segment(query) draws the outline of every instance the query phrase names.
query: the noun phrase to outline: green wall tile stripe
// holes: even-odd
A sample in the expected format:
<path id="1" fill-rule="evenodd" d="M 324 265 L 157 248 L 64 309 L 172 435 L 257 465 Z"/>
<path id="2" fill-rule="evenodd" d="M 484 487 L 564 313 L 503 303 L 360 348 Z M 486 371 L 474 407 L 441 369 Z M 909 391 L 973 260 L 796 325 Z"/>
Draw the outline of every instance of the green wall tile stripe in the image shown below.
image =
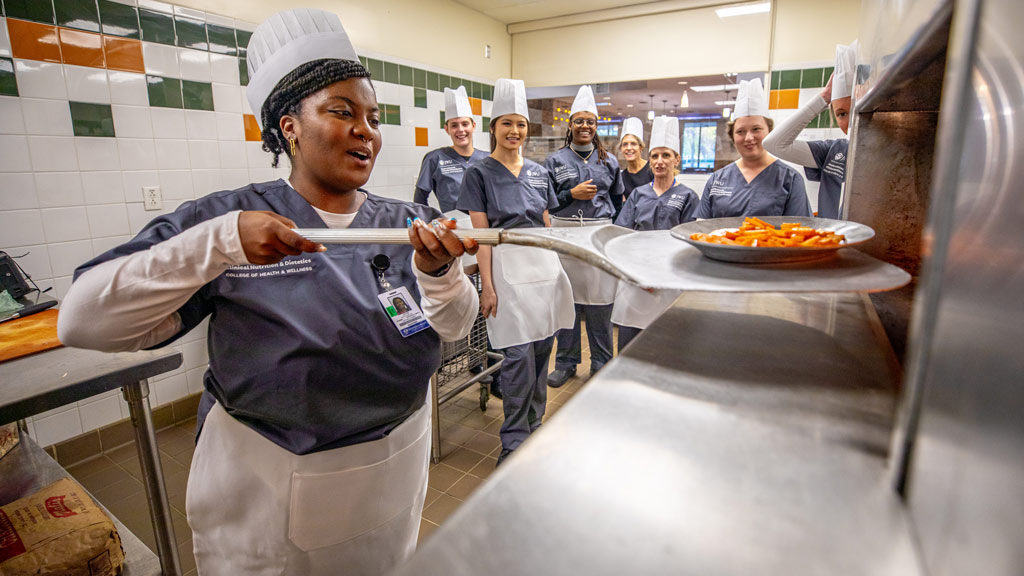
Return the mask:
<path id="1" fill-rule="evenodd" d="M 4 0 L 5 15 L 8 17 L 18 18 L 48 24 L 55 24 L 55 16 L 52 2 L 44 0 Z"/>
<path id="2" fill-rule="evenodd" d="M 8 58 L 0 58 L 0 95 L 9 96 L 18 96 L 19 94 L 12 60 Z"/>
<path id="3" fill-rule="evenodd" d="M 147 75 L 147 86 L 150 106 L 170 108 L 183 108 L 182 91 L 181 80 Z"/>
<path id="4" fill-rule="evenodd" d="M 69 102 L 74 132 L 75 136 L 104 137 L 115 137 L 115 131 L 111 105 L 75 102 Z"/>
<path id="5" fill-rule="evenodd" d="M 130 6 L 109 0 L 98 0 L 99 14 L 103 34 L 136 39 L 140 39 L 140 31 L 138 11 L 135 6 Z"/>
<path id="6" fill-rule="evenodd" d="M 181 80 L 182 87 L 183 101 L 184 108 L 194 110 L 199 110 L 214 111 L 214 107 L 212 87 L 211 83 Z"/>
<path id="7" fill-rule="evenodd" d="M 100 32 L 100 24 L 98 11 L 95 2 L 79 0 L 53 0 L 57 25 L 72 28 L 94 32 Z"/>

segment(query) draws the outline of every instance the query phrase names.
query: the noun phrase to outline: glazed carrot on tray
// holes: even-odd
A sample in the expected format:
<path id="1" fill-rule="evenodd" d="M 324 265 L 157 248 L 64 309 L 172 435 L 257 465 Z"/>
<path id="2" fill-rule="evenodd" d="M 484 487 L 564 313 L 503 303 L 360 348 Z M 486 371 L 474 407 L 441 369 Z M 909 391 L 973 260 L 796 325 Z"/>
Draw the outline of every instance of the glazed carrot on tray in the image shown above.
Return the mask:
<path id="1" fill-rule="evenodd" d="M 722 229 L 707 233 L 695 233 L 690 236 L 692 240 L 718 244 L 757 247 L 835 247 L 843 243 L 845 236 L 831 231 L 810 228 L 797 223 L 784 223 L 778 228 L 756 217 L 748 217 L 738 229 Z"/>

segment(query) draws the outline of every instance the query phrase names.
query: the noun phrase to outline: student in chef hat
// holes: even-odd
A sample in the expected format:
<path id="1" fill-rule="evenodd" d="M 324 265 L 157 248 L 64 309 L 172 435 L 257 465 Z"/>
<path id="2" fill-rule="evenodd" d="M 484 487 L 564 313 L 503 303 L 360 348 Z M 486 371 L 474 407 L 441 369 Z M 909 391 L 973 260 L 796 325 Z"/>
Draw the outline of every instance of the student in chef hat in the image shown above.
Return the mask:
<path id="1" fill-rule="evenodd" d="M 200 575 L 383 574 L 414 551 L 426 489 L 430 442 L 429 380 L 438 367 L 440 339 L 463 339 L 476 320 L 477 293 L 455 261 L 467 248 L 441 222 L 435 209 L 373 195 L 363 189 L 381 147 L 380 114 L 374 90 L 336 14 L 298 8 L 274 14 L 254 31 L 248 46 L 249 84 L 246 95 L 261 127 L 265 149 L 290 160 L 290 177 L 217 193 L 183 204 L 177 211 L 155 218 L 135 238 L 81 266 L 62 306 L 58 331 L 64 344 L 118 352 L 167 345 L 209 319 L 209 362 L 198 412 L 199 439 L 190 469 L 186 506 L 198 571 Z M 411 246 L 356 245 L 331 249 L 302 238 L 293 228 L 401 228 L 416 218 L 409 230 Z M 399 326 L 386 312 L 394 298 L 401 298 L 422 322 Z M 369 265 L 383 258 L 391 264 L 381 275 Z"/>
<path id="2" fill-rule="evenodd" d="M 626 202 L 631 192 L 636 188 L 653 181 L 654 175 L 647 160 L 643 159 L 644 146 L 644 127 L 641 118 L 629 117 L 623 121 L 619 147 L 620 152 L 626 162 L 621 169 L 621 177 L 623 184 L 623 193 L 622 200 L 616 206 L 616 218 L 621 209 L 622 203 Z"/>
<path id="3" fill-rule="evenodd" d="M 809 101 L 764 140 L 764 148 L 784 160 L 802 165 L 807 179 L 820 182 L 817 215 L 824 218 L 842 219 L 842 198 L 845 182 L 845 171 L 849 142 L 847 138 L 805 141 L 797 140 L 799 133 L 826 108 L 830 109 L 837 125 L 844 135 L 848 134 L 850 113 L 852 109 L 852 97 L 856 79 L 857 61 L 857 41 L 849 45 L 837 45 L 833 73 L 823 91 Z"/>
<path id="4" fill-rule="evenodd" d="M 707 182 L 696 217 L 701 219 L 744 216 L 811 216 L 807 198 L 803 176 L 793 168 L 778 160 L 764 149 L 762 142 L 774 126 L 771 118 L 767 118 L 768 106 L 760 78 L 740 82 L 733 119 L 728 126 L 728 132 L 740 157 L 734 162 L 715 172 Z"/>
<path id="5" fill-rule="evenodd" d="M 473 139 L 476 125 L 471 106 L 464 86 L 460 86 L 456 89 L 445 88 L 445 130 L 451 139 L 452 145 L 436 149 L 426 154 L 422 162 L 420 173 L 415 186 L 414 203 L 426 205 L 431 191 L 436 195 L 441 211 L 446 213 L 455 210 L 462 179 L 466 168 L 473 163 L 487 157 L 487 152 L 474 148 Z"/>

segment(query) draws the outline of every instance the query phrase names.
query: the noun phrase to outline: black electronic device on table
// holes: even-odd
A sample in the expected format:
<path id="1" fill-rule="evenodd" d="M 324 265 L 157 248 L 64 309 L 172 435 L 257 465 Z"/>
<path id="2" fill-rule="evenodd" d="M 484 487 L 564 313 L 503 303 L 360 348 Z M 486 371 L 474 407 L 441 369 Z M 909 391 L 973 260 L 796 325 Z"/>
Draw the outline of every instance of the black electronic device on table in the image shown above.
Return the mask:
<path id="1" fill-rule="evenodd" d="M 22 307 L 16 310 L 0 312 L 0 322 L 21 318 L 52 307 L 58 303 L 56 299 L 43 293 L 20 267 L 14 259 L 5 252 L 0 251 L 0 292 L 6 291 Z"/>

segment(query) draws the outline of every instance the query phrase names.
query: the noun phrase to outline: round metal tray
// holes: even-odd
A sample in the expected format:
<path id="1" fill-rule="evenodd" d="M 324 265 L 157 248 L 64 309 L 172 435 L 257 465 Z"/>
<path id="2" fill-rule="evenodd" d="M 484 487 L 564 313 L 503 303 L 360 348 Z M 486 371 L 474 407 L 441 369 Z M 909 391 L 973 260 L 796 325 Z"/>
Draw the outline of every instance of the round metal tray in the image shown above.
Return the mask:
<path id="1" fill-rule="evenodd" d="M 716 244 L 693 240 L 689 237 L 695 233 L 708 233 L 725 228 L 738 228 L 744 221 L 743 217 L 708 219 L 681 224 L 671 229 L 671 235 L 697 248 L 706 257 L 721 261 L 739 263 L 768 263 L 797 262 L 824 258 L 834 255 L 838 250 L 865 242 L 873 237 L 875 233 L 870 227 L 854 222 L 811 217 L 781 216 L 765 217 L 759 218 L 777 227 L 784 223 L 797 223 L 803 226 L 834 232 L 845 236 L 845 242 L 839 246 L 825 247 L 753 247 Z"/>

